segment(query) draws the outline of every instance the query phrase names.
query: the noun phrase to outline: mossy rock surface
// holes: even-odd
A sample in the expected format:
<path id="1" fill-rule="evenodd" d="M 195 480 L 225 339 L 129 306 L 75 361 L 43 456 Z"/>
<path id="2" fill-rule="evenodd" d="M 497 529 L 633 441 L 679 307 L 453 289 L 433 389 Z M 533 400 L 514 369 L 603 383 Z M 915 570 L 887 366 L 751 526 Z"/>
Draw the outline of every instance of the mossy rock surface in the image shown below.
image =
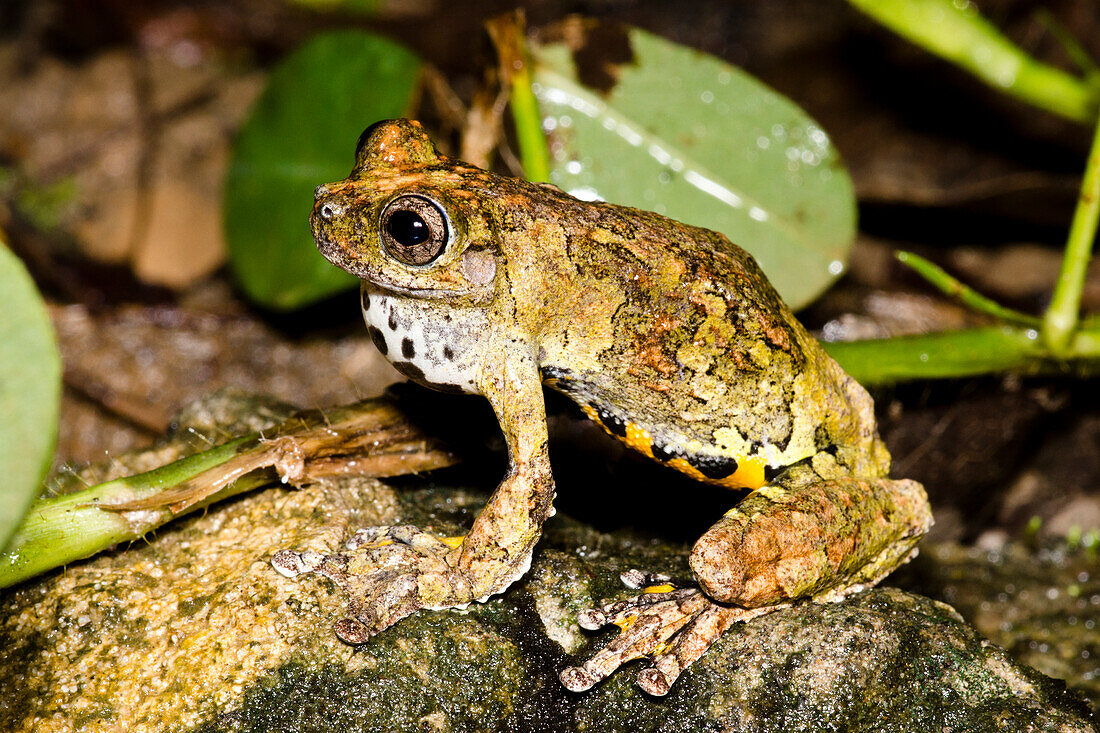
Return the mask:
<path id="1" fill-rule="evenodd" d="M 876 589 L 830 605 L 802 604 L 733 628 L 660 699 L 647 696 L 632 683 L 636 668 L 628 667 L 587 693 L 568 693 L 556 673 L 590 654 L 610 637 L 577 630 L 576 612 L 608 594 L 625 593 L 616 580 L 620 571 L 637 565 L 683 571 L 685 548 L 602 534 L 560 516 L 551 522 L 530 572 L 504 595 L 464 611 L 417 612 L 356 650 L 339 642 L 331 631 L 346 601 L 332 583 L 312 575 L 291 580 L 274 573 L 267 561 L 278 548 L 334 550 L 356 527 L 414 521 L 449 531 L 469 522 L 485 493 L 424 484 L 399 491 L 379 481 L 347 479 L 294 491 L 277 488 L 238 498 L 163 528 L 147 541 L 85 561 L 0 595 L 0 731 L 570 731 L 1091 731 L 1087 704 L 1062 683 L 1013 662 L 1003 650 L 984 639 L 947 605 L 891 588 Z"/>

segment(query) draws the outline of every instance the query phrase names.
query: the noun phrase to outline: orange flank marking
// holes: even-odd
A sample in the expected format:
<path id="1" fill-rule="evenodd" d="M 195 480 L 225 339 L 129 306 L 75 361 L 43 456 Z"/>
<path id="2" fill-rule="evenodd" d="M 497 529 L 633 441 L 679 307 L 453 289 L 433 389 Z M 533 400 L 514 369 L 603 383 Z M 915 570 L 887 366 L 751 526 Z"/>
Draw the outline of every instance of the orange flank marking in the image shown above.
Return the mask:
<path id="1" fill-rule="evenodd" d="M 705 476 L 689 463 L 686 459 L 678 457 L 668 461 L 667 465 L 699 481 L 735 489 L 747 488 L 754 490 L 766 484 L 764 476 L 765 460 L 760 456 L 748 458 L 737 458 L 738 469 L 732 474 L 721 479 L 712 479 Z"/>
<path id="2" fill-rule="evenodd" d="M 440 540 L 442 542 L 446 545 L 452 548 L 456 548 L 460 546 L 463 542 L 465 538 L 464 536 L 452 536 L 450 537 L 441 537 Z"/>
<path id="3" fill-rule="evenodd" d="M 638 426 L 632 423 L 627 423 L 626 428 L 626 436 L 623 440 L 629 447 L 651 458 L 654 458 L 652 451 L 652 438 L 649 432 Z"/>
<path id="4" fill-rule="evenodd" d="M 738 460 L 738 469 L 735 473 L 718 482 L 722 485 L 732 488 L 747 488 L 751 490 L 756 490 L 766 484 L 765 473 L 766 461 L 761 455 L 748 458 Z"/>
<path id="5" fill-rule="evenodd" d="M 590 404 L 584 403 L 577 403 L 588 418 L 605 430 L 608 434 L 612 434 L 600 420 L 596 411 Z"/>
<path id="6" fill-rule="evenodd" d="M 755 490 L 767 484 L 764 476 L 766 463 L 761 455 L 751 457 L 736 457 L 738 469 L 732 474 L 720 479 L 710 478 L 701 473 L 683 457 L 675 457 L 663 463 L 698 481 L 733 489 L 744 489 Z M 611 431 L 600 418 L 595 408 L 590 404 L 578 403 L 582 410 L 588 417 L 610 435 L 624 442 L 631 448 L 654 460 L 652 437 L 649 431 L 633 423 L 625 423 L 625 436 L 618 435 Z"/>
<path id="7" fill-rule="evenodd" d="M 662 584 L 647 587 L 643 589 L 643 593 L 649 594 L 654 593 L 665 593 L 672 592 L 675 588 L 670 584 Z"/>

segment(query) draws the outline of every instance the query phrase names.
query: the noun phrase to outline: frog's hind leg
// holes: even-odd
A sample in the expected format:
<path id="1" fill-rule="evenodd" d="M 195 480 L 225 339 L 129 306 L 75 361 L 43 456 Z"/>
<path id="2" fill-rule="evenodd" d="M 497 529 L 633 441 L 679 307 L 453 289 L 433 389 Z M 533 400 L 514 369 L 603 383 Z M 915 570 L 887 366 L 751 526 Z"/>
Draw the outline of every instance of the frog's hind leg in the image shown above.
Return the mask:
<path id="1" fill-rule="evenodd" d="M 742 609 L 714 604 L 696 586 L 673 583 L 667 576 L 649 575 L 631 569 L 621 576 L 624 584 L 643 592 L 627 600 L 608 602 L 580 614 L 577 621 L 584 629 L 595 630 L 612 623 L 621 629 L 620 634 L 581 666 L 567 668 L 559 675 L 563 685 L 576 693 L 588 689 L 626 663 L 635 659 L 648 658 L 653 662 L 638 673 L 637 684 L 647 693 L 657 696 L 665 695 L 681 671 L 703 654 L 713 641 L 734 623 L 747 620 L 775 609 Z"/>
<path id="2" fill-rule="evenodd" d="M 824 480 L 808 465 L 787 471 L 774 482 L 757 490 L 721 519 L 696 542 L 689 561 L 700 587 L 714 600 L 747 608 L 768 606 L 797 599 L 836 600 L 845 594 L 873 585 L 914 554 L 916 543 L 933 523 L 924 488 L 915 481 L 841 476 Z"/>
<path id="3" fill-rule="evenodd" d="M 924 489 L 916 482 L 843 477 L 825 480 L 809 466 L 791 469 L 771 484 L 756 491 L 712 527 L 695 545 L 690 561 L 700 588 L 677 586 L 650 575 L 639 581 L 644 591 L 632 599 L 603 605 L 579 616 L 580 624 L 593 629 L 612 622 L 623 630 L 619 636 L 584 665 L 565 670 L 560 677 L 567 688 L 576 691 L 587 689 L 629 660 L 647 657 L 652 661 L 638 674 L 638 684 L 652 695 L 665 695 L 675 679 L 733 624 L 782 608 L 804 597 L 829 602 L 876 583 L 914 553 L 915 544 L 932 524 Z M 627 574 L 623 582 L 635 580 Z"/>

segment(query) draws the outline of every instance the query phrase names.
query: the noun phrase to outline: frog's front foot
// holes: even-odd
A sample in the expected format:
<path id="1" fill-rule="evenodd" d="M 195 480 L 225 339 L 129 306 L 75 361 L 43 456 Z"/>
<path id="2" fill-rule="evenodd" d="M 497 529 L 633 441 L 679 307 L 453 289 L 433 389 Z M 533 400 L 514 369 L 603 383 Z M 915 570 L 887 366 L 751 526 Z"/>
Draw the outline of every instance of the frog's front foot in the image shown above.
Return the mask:
<path id="1" fill-rule="evenodd" d="M 632 569 L 621 576 L 627 587 L 642 589 L 640 594 L 626 600 L 604 603 L 579 615 L 578 624 L 593 631 L 611 623 L 621 628 L 620 634 L 581 666 L 564 669 L 559 677 L 567 689 L 578 692 L 588 689 L 626 663 L 635 659 L 648 658 L 651 663 L 638 672 L 637 683 L 645 692 L 657 696 L 665 695 L 682 671 L 698 658 L 734 623 L 747 620 L 784 606 L 746 609 L 716 604 L 696 586 L 673 584 L 668 576 L 647 574 Z"/>
<path id="2" fill-rule="evenodd" d="M 347 592 L 350 598 L 347 617 L 337 622 L 333 628 L 340 639 L 349 644 L 359 644 L 417 610 L 462 607 L 474 600 L 474 589 L 467 572 L 457 567 L 460 538 L 439 538 L 412 525 L 373 527 L 360 530 L 348 541 L 344 552 L 330 555 L 309 551 L 279 550 L 271 559 L 272 567 L 285 576 L 292 577 L 307 573 L 316 573 L 329 578 Z"/>

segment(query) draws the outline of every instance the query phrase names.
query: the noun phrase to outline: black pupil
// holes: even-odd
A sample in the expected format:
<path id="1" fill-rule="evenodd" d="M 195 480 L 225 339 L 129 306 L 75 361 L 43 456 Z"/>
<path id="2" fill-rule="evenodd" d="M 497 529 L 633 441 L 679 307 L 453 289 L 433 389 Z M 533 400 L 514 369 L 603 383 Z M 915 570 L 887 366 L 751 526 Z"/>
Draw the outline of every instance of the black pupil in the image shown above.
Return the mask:
<path id="1" fill-rule="evenodd" d="M 429 226 L 418 213 L 407 210 L 398 210 L 391 214 L 386 223 L 387 231 L 397 243 L 407 247 L 415 246 L 427 240 L 430 235 Z"/>

